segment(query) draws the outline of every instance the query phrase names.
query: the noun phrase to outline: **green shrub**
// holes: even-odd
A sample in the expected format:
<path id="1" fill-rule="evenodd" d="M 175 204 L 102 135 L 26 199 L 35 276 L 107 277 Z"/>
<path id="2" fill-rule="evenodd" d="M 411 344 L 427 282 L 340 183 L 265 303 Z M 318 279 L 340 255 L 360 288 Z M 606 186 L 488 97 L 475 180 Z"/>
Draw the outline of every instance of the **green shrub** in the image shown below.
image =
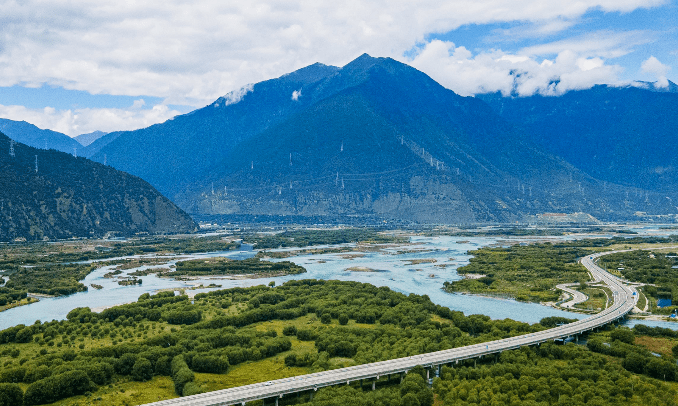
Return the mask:
<path id="1" fill-rule="evenodd" d="M 201 312 L 198 310 L 174 310 L 169 312 L 164 316 L 169 324 L 180 325 L 188 325 L 198 323 L 201 319 Z"/>
<path id="2" fill-rule="evenodd" d="M 613 330 L 610 334 L 610 338 L 613 340 L 618 340 L 629 344 L 633 344 L 635 339 L 635 335 L 632 329 L 624 327 L 620 327 Z"/>
<path id="3" fill-rule="evenodd" d="M 28 383 L 32 383 L 40 380 L 46 378 L 52 374 L 50 368 L 45 365 L 39 365 L 41 366 L 34 367 L 27 370 L 22 382 Z"/>
<path id="4" fill-rule="evenodd" d="M 131 374 L 133 368 L 138 358 L 136 354 L 128 353 L 124 353 L 115 363 L 115 372 L 121 375 L 127 375 Z"/>
<path id="5" fill-rule="evenodd" d="M 136 362 L 135 362 L 131 371 L 131 376 L 133 380 L 142 382 L 147 381 L 151 379 L 153 375 L 153 368 L 151 363 L 148 359 L 144 358 L 138 358 Z"/>
<path id="6" fill-rule="evenodd" d="M 74 370 L 61 374 L 51 376 L 42 380 L 37 381 L 29 385 L 24 396 L 24 404 L 27 406 L 51 403 L 60 399 L 82 394 L 94 389 L 86 373 L 80 370 Z"/>
<path id="7" fill-rule="evenodd" d="M 0 406 L 22 406 L 24 402 L 24 393 L 21 388 L 18 384 L 10 383 L 0 383 Z"/>
<path id="8" fill-rule="evenodd" d="M 297 338 L 302 341 L 311 341 L 315 340 L 317 336 L 314 331 L 313 331 L 309 329 L 299 329 L 297 332 Z"/>
<path id="9" fill-rule="evenodd" d="M 294 367 L 296 364 L 297 358 L 296 354 L 290 354 L 285 357 L 284 362 L 285 366 L 290 367 Z"/>
<path id="10" fill-rule="evenodd" d="M 340 325 L 347 325 L 349 320 L 349 319 L 348 315 L 344 314 L 340 314 L 342 315 L 339 315 L 338 320 Z"/>
<path id="11" fill-rule="evenodd" d="M 222 374 L 226 372 L 229 366 L 228 361 L 220 357 L 199 354 L 194 356 L 191 362 L 191 366 L 193 370 L 197 372 Z"/>
<path id="12" fill-rule="evenodd" d="M 26 367 L 20 366 L 22 367 L 7 368 L 3 368 L 0 372 L 0 383 L 16 383 L 23 382 L 26 371 Z"/>
<path id="13" fill-rule="evenodd" d="M 198 394 L 203 393 L 201 389 L 198 385 L 193 382 L 189 382 L 184 385 L 182 393 L 182 396 L 189 396 Z"/>
<path id="14" fill-rule="evenodd" d="M 189 369 L 183 354 L 181 354 L 174 357 L 171 363 L 172 378 L 174 385 L 176 394 L 182 396 L 184 387 L 188 383 L 194 381 L 195 377 L 193 372 Z"/>

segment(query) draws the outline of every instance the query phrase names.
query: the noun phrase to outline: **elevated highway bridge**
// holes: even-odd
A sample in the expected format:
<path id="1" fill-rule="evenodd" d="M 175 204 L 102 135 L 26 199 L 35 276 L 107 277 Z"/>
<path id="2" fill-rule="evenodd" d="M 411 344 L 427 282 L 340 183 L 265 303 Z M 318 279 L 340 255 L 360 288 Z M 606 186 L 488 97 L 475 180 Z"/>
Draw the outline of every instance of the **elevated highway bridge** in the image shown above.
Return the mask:
<path id="1" fill-rule="evenodd" d="M 349 367 L 248 385 L 151 403 L 147 406 L 189 406 L 244 405 L 251 401 L 274 398 L 277 406 L 278 399 L 289 394 L 312 391 L 328 386 L 347 384 L 353 381 L 376 379 L 381 377 L 404 373 L 416 366 L 420 365 L 431 370 L 447 364 L 454 364 L 464 360 L 480 358 L 507 350 L 517 349 L 524 346 L 537 345 L 544 342 L 575 337 L 621 319 L 634 308 L 638 296 L 633 286 L 628 286 L 618 278 L 610 274 L 595 264 L 597 257 L 621 251 L 612 251 L 584 257 L 580 261 L 590 272 L 594 280 L 604 281 L 613 293 L 613 304 L 602 312 L 582 320 L 539 332 L 467 346 L 407 357 Z"/>

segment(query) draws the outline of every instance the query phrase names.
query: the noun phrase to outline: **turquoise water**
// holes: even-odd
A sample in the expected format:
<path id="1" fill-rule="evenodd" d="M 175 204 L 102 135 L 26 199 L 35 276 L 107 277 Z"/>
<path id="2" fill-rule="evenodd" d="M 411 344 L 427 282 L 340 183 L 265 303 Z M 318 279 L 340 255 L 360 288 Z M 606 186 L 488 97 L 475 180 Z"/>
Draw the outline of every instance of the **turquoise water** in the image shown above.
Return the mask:
<path id="1" fill-rule="evenodd" d="M 201 284 L 207 285 L 214 283 L 224 288 L 254 286 L 274 281 L 278 285 L 293 279 L 329 279 L 364 282 L 379 286 L 385 286 L 402 293 L 427 294 L 434 303 L 470 314 L 484 314 L 494 319 L 509 318 L 520 321 L 534 323 L 547 316 L 560 316 L 581 319 L 583 315 L 561 311 L 550 307 L 504 299 L 445 293 L 441 289 L 443 282 L 460 279 L 455 269 L 468 263 L 469 258 L 468 251 L 491 245 L 505 245 L 509 238 L 466 238 L 442 237 L 413 237 L 408 245 L 388 247 L 376 252 L 353 252 L 336 254 L 300 255 L 284 259 L 306 267 L 307 273 L 282 277 L 253 279 L 203 279 L 186 282 L 149 275 L 141 277 L 143 285 L 119 286 L 116 280 L 103 278 L 104 274 L 111 271 L 111 266 L 100 268 L 87 276 L 83 283 L 87 285 L 94 283 L 104 286 L 101 290 L 92 289 L 65 297 L 43 299 L 36 303 L 11 309 L 0 314 L 0 330 L 19 324 L 31 324 L 38 320 L 46 321 L 64 319 L 69 311 L 77 307 L 97 308 L 136 301 L 141 294 L 169 288 L 179 289 Z M 156 267 L 166 267 L 180 260 L 206 258 L 219 256 L 240 259 L 251 257 L 256 253 L 249 248 L 244 250 L 165 257 L 167 263 Z M 376 272 L 351 272 L 345 270 L 352 267 L 366 267 Z M 431 260 L 431 262 L 413 264 L 412 260 Z M 136 269 L 124 270 L 124 274 L 149 267 L 144 266 Z M 564 237 L 553 237 L 553 241 L 562 240 Z M 523 242 L 527 238 L 517 238 Z M 211 290 L 205 289 L 196 292 Z"/>

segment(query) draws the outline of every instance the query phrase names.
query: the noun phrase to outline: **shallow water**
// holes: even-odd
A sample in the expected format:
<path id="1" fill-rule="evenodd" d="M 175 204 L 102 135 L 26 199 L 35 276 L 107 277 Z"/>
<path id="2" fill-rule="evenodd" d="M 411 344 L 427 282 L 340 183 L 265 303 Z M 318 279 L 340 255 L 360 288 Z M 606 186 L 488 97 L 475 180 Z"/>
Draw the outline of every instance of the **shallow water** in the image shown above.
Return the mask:
<path id="1" fill-rule="evenodd" d="M 494 319 L 508 318 L 534 324 L 544 317 L 557 316 L 581 319 L 584 315 L 562 311 L 532 303 L 524 303 L 513 300 L 458 294 L 448 294 L 441 290 L 443 282 L 461 279 L 455 269 L 468 263 L 469 258 L 468 251 L 491 245 L 503 245 L 509 240 L 525 241 L 529 238 L 459 237 L 412 237 L 411 244 L 395 247 L 389 247 L 377 252 L 354 252 L 312 255 L 299 255 L 284 259 L 306 267 L 307 273 L 282 277 L 251 279 L 202 279 L 186 282 L 149 275 L 141 277 L 143 285 L 119 286 L 116 280 L 102 277 L 115 266 L 102 267 L 87 276 L 83 283 L 89 286 L 93 283 L 104 286 L 101 290 L 94 289 L 64 297 L 43 299 L 36 303 L 11 309 L 0 314 L 0 330 L 19 324 L 31 324 L 39 319 L 43 321 L 64 319 L 69 311 L 77 307 L 97 308 L 136 301 L 141 294 L 169 288 L 179 289 L 197 285 L 214 283 L 224 288 L 254 286 L 274 281 L 278 285 L 293 279 L 329 279 L 364 282 L 379 286 L 387 286 L 393 290 L 407 294 L 412 293 L 428 295 L 433 302 L 469 314 L 484 314 Z M 247 247 L 243 250 L 167 257 L 167 263 L 156 267 L 166 267 L 180 260 L 206 258 L 220 256 L 241 259 L 252 257 L 256 253 Z M 345 270 L 352 267 L 368 267 L 377 272 L 353 272 Z M 124 270 L 122 275 L 148 268 L 144 266 L 139 268 Z M 571 237 L 548 237 L 553 241 L 571 239 Z M 431 260 L 431 262 L 412 264 L 410 260 Z M 208 291 L 213 289 L 201 289 L 196 292 Z"/>

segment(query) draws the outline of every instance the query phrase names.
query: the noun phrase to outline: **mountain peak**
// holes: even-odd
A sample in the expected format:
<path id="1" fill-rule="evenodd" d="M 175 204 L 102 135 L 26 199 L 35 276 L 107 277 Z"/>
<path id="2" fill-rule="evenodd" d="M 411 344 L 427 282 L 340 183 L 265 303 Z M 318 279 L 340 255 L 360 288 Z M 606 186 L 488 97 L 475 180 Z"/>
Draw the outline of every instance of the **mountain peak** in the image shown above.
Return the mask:
<path id="1" fill-rule="evenodd" d="M 318 62 L 284 75 L 279 78 L 281 79 L 295 82 L 308 83 L 312 83 L 331 75 L 337 72 L 340 68 L 333 66 L 323 64 Z"/>
<path id="2" fill-rule="evenodd" d="M 366 53 L 363 53 L 362 55 L 350 62 L 342 68 L 342 71 L 350 73 L 353 73 L 361 71 L 365 71 L 374 66 L 391 58 L 377 58 L 373 57 Z"/>

